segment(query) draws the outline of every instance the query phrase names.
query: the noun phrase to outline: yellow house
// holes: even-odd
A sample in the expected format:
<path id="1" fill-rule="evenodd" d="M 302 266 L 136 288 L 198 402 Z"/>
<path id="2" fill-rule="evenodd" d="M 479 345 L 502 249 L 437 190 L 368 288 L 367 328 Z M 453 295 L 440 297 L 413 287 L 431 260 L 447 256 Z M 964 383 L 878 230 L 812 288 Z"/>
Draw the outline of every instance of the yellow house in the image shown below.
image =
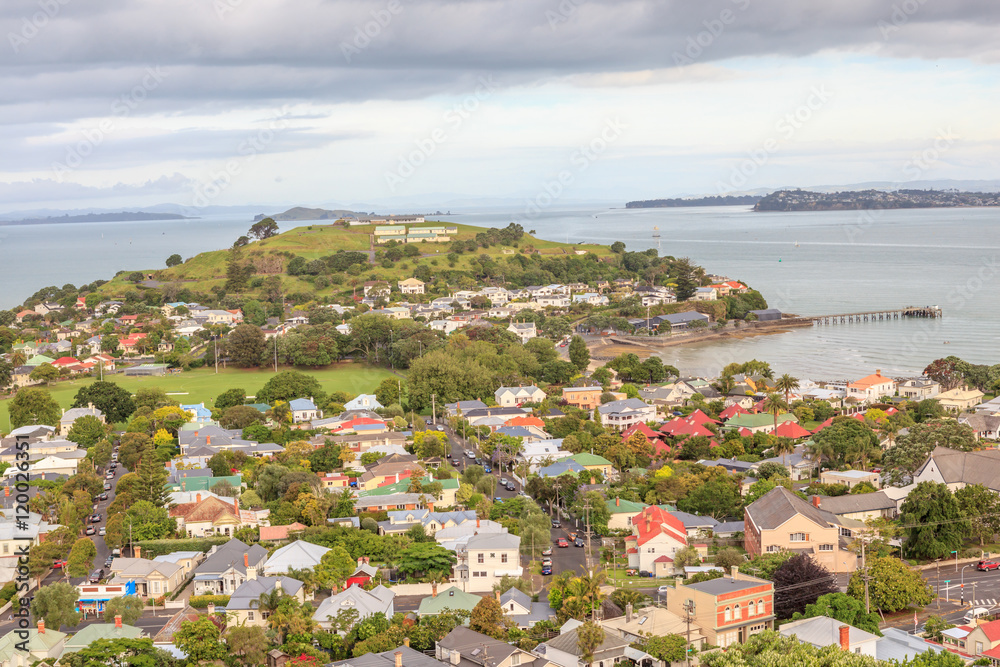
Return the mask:
<path id="1" fill-rule="evenodd" d="M 185 533 L 190 537 L 203 537 L 213 535 L 233 535 L 240 527 L 256 524 L 255 514 L 239 510 L 237 499 L 230 504 L 214 496 L 202 500 L 178 505 L 170 509 L 170 517 L 176 519 L 178 530 Z"/>
<path id="2" fill-rule="evenodd" d="M 965 387 L 959 387 L 937 395 L 935 398 L 941 406 L 950 411 L 957 412 L 968 410 L 981 402 L 985 394 L 978 389 Z"/>

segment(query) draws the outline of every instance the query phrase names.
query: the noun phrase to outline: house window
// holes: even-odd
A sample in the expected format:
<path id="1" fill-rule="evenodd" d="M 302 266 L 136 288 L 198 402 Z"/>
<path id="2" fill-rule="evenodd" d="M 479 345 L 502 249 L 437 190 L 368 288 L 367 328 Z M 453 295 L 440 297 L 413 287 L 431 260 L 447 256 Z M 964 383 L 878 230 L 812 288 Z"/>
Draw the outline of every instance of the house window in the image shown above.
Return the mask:
<path id="1" fill-rule="evenodd" d="M 520 664 L 520 654 L 516 653 L 511 656 L 511 667 L 518 667 Z"/>
<path id="2" fill-rule="evenodd" d="M 481 553 L 479 553 L 477 557 L 477 562 L 481 564 L 485 562 L 485 554 Z"/>
<path id="3" fill-rule="evenodd" d="M 501 563 L 507 563 L 508 559 L 508 555 L 506 554 L 501 554 Z"/>
<path id="4" fill-rule="evenodd" d="M 491 560 L 495 560 L 496 556 L 496 554 L 494 553 L 490 553 L 490 558 Z"/>
<path id="5" fill-rule="evenodd" d="M 804 533 L 793 533 L 789 535 L 789 541 L 794 542 L 804 542 L 808 540 L 808 535 Z"/>
<path id="6" fill-rule="evenodd" d="M 769 545 L 766 549 L 767 552 L 776 552 L 780 550 L 780 549 L 781 548 L 776 545 Z"/>
<path id="7" fill-rule="evenodd" d="M 753 601 L 751 600 L 747 605 L 747 613 L 748 617 L 755 615 L 755 606 Z"/>
<path id="8" fill-rule="evenodd" d="M 724 619 L 727 623 L 728 622 L 732 620 L 732 612 L 731 608 L 727 606 L 724 611 Z"/>
<path id="9" fill-rule="evenodd" d="M 740 620 L 741 618 L 741 608 L 739 604 L 734 605 L 734 613 L 733 615 L 735 620 Z"/>
<path id="10" fill-rule="evenodd" d="M 253 611 L 249 611 L 248 614 L 248 621 L 253 621 L 255 620 Z"/>
<path id="11" fill-rule="evenodd" d="M 819 545 L 819 551 L 834 551 L 834 545 L 832 544 L 823 544 Z"/>
<path id="12" fill-rule="evenodd" d="M 758 610 L 758 614 L 764 614 L 766 613 L 763 599 L 759 599 L 757 603 Z"/>
<path id="13" fill-rule="evenodd" d="M 849 528 L 841 527 L 840 530 L 840 534 L 841 536 L 850 537 L 852 536 L 852 532 Z"/>

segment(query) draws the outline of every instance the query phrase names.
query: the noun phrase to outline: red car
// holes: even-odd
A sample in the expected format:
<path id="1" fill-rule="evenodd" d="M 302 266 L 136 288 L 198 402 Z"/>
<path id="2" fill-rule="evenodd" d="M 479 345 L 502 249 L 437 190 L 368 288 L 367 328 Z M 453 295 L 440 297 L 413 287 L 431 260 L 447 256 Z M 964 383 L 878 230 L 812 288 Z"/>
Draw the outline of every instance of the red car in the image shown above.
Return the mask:
<path id="1" fill-rule="evenodd" d="M 568 541 L 564 538 L 559 538 L 557 542 L 557 546 L 560 548 L 567 548 L 570 546 L 569 545 Z"/>
<path id="2" fill-rule="evenodd" d="M 53 562 L 52 568 L 55 569 L 59 569 L 63 568 L 66 564 L 66 560 L 57 560 Z"/>
<path id="3" fill-rule="evenodd" d="M 994 570 L 1000 569 L 1000 562 L 996 561 L 988 560 L 983 560 L 978 562 L 977 566 L 977 570 L 981 571 L 985 571 Z"/>

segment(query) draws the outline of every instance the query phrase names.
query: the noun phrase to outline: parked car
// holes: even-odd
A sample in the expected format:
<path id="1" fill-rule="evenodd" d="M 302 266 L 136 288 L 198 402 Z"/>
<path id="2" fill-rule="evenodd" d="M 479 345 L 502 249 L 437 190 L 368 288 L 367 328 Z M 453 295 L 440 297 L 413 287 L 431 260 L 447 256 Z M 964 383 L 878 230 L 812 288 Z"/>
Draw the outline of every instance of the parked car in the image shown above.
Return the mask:
<path id="1" fill-rule="evenodd" d="M 110 491 L 112 487 L 113 486 L 109 483 L 105 483 L 102 488 L 106 491 Z"/>
<path id="2" fill-rule="evenodd" d="M 109 492 L 105 492 L 101 494 L 100 493 L 99 500 L 104 501 L 108 500 L 109 496 Z"/>
<path id="3" fill-rule="evenodd" d="M 553 520 L 552 520 L 551 524 L 553 528 L 561 528 L 561 522 L 557 519 Z"/>
<path id="4" fill-rule="evenodd" d="M 508 481 L 505 487 L 508 491 L 515 491 L 516 487 L 515 486 L 512 482 Z"/>
<path id="5" fill-rule="evenodd" d="M 99 582 L 103 578 L 104 574 L 103 568 L 92 572 L 89 578 L 89 583 L 95 584 Z"/>
<path id="6" fill-rule="evenodd" d="M 67 561 L 65 560 L 59 559 L 61 560 L 55 560 L 53 563 L 52 568 L 55 569 L 61 569 L 65 566 Z"/>
<path id="7" fill-rule="evenodd" d="M 109 567 L 113 564 L 114 558 L 115 557 L 109 555 L 105 562 L 105 567 Z"/>
<path id="8" fill-rule="evenodd" d="M 505 487 L 509 484 L 509 483 L 507 479 L 501 476 L 499 484 Z"/>
<path id="9" fill-rule="evenodd" d="M 1000 561 L 986 560 L 982 560 L 978 562 L 976 568 L 980 571 L 984 571 L 995 570 L 1000 569 Z"/>
<path id="10" fill-rule="evenodd" d="M 553 571 L 551 565 L 543 565 L 541 572 L 542 575 L 551 575 Z"/>
<path id="11" fill-rule="evenodd" d="M 106 528 L 102 526 L 103 527 L 100 527 L 98 531 L 98 535 L 102 537 L 106 535 Z"/>
<path id="12" fill-rule="evenodd" d="M 553 548 L 549 547 L 547 548 L 546 548 L 541 552 L 542 556 L 551 556 L 553 552 Z"/>
<path id="13" fill-rule="evenodd" d="M 96 513 L 92 515 L 91 515 L 90 519 L 91 523 L 100 523 L 102 519 L 101 515 L 97 513 Z"/>
<path id="14" fill-rule="evenodd" d="M 484 465 L 484 472 L 486 473 L 490 473 L 493 471 L 492 470 L 491 466 L 487 464 L 488 465 Z"/>
<path id="15" fill-rule="evenodd" d="M 92 526 L 88 526 L 85 530 L 85 534 L 88 535 L 94 535 L 96 532 L 95 528 L 91 525 Z"/>
<path id="16" fill-rule="evenodd" d="M 658 587 L 657 591 L 659 594 L 666 595 L 673 587 L 665 585 Z"/>
<path id="17" fill-rule="evenodd" d="M 115 475 L 115 473 L 109 471 L 106 475 L 106 479 L 114 479 Z"/>
<path id="18" fill-rule="evenodd" d="M 584 547 L 585 545 L 583 539 L 578 537 L 574 542 L 575 547 Z"/>
<path id="19" fill-rule="evenodd" d="M 982 607 L 977 607 L 970 610 L 965 614 L 964 619 L 966 623 L 971 624 L 975 622 L 978 618 L 990 615 L 989 614 L 989 609 Z"/>
<path id="20" fill-rule="evenodd" d="M 557 546 L 560 548 L 567 548 L 569 545 L 568 541 L 564 538 L 559 538 L 557 542 Z"/>
<path id="21" fill-rule="evenodd" d="M 549 557 L 544 557 L 542 561 L 542 565 L 545 566 L 551 566 L 552 564 L 552 559 Z"/>
<path id="22" fill-rule="evenodd" d="M 447 453 L 446 454 L 446 458 L 450 459 L 452 458 L 452 454 L 449 452 Z"/>

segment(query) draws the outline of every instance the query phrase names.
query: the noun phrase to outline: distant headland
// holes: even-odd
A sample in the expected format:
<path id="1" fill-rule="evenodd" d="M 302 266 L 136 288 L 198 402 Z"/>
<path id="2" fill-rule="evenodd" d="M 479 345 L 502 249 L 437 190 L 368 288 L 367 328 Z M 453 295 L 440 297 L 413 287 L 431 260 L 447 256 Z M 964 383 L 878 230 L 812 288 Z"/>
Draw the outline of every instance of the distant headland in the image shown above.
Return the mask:
<path id="1" fill-rule="evenodd" d="M 960 207 L 979 207 L 1000 206 L 1000 193 L 968 192 L 937 190 L 916 190 L 902 189 L 894 191 L 871 190 L 825 193 L 800 190 L 780 190 L 761 198 L 754 206 L 754 211 L 767 212 L 859 210 L 878 209 L 933 208 Z"/>
<path id="2" fill-rule="evenodd" d="M 48 224 L 77 223 L 151 221 L 195 219 L 178 214 L 145 212 L 132 212 L 124 211 L 118 212 L 95 213 L 38 218 L 28 218 L 17 220 L 0 220 L 0 225 L 25 225 Z"/>
<path id="3" fill-rule="evenodd" d="M 669 208 L 715 206 L 754 205 L 763 198 L 759 195 L 726 195 L 724 196 L 710 196 L 695 198 L 658 199 L 628 202 L 625 208 Z"/>

